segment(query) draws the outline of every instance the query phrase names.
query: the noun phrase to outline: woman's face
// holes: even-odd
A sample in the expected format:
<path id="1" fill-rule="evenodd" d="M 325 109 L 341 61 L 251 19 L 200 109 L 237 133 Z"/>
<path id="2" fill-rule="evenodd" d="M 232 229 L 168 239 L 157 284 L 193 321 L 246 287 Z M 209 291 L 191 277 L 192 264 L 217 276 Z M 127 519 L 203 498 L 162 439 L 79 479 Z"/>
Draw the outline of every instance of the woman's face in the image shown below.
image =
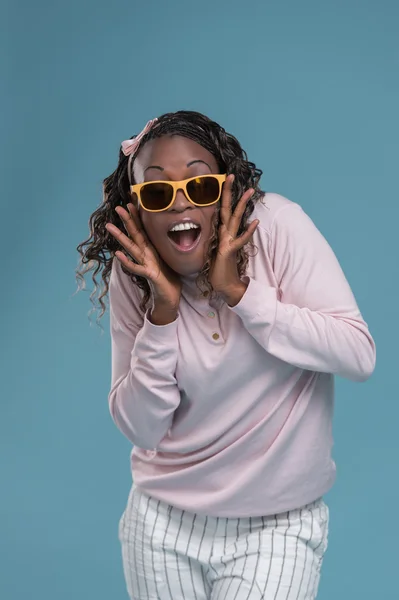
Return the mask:
<path id="1" fill-rule="evenodd" d="M 144 227 L 150 240 L 163 260 L 177 273 L 183 276 L 191 275 L 199 272 L 203 267 L 212 232 L 212 222 L 218 204 L 204 207 L 198 207 L 194 205 L 187 199 L 183 190 L 178 190 L 174 202 L 170 208 L 161 212 L 153 213 L 146 211 L 140 206 L 140 216 Z M 201 175 L 212 174 L 218 174 L 219 170 L 216 160 L 211 153 L 192 140 L 181 136 L 165 136 L 149 141 L 142 149 L 134 161 L 133 172 L 136 183 L 159 180 L 168 181 L 178 181 Z M 188 249 L 191 245 L 189 235 L 170 234 L 170 229 L 179 222 L 189 220 L 199 226 L 199 235 L 192 249 Z M 184 243 L 181 247 L 177 242 Z"/>

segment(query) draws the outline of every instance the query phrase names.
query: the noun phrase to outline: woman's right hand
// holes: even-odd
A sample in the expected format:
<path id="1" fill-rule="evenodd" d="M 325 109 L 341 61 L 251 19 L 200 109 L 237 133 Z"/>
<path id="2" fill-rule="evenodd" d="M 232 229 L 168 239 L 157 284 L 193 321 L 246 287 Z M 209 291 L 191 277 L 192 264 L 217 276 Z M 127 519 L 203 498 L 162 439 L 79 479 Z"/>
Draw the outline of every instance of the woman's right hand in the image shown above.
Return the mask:
<path id="1" fill-rule="evenodd" d="M 177 314 L 181 293 L 181 278 L 165 264 L 149 240 L 143 228 L 136 208 L 130 202 L 127 206 L 128 211 L 121 207 L 115 209 L 122 220 L 128 235 L 124 233 L 113 224 L 107 223 L 106 228 L 121 245 L 131 257 L 135 259 L 137 263 L 133 262 L 122 251 L 117 251 L 115 255 L 128 271 L 135 275 L 146 278 L 149 283 L 153 297 L 153 313 L 156 321 L 173 321 Z"/>

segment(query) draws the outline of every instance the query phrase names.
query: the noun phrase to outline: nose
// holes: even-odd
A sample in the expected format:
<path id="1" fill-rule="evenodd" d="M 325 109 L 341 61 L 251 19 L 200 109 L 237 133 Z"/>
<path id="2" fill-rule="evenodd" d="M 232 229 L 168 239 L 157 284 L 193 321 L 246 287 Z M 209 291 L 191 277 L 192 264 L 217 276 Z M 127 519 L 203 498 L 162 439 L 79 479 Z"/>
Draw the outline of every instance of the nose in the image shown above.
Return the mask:
<path id="1" fill-rule="evenodd" d="M 185 194 L 183 190 L 179 189 L 176 194 L 176 196 L 173 204 L 170 209 L 171 211 L 182 212 L 187 209 L 190 208 L 194 208 L 194 206 L 190 203 Z"/>

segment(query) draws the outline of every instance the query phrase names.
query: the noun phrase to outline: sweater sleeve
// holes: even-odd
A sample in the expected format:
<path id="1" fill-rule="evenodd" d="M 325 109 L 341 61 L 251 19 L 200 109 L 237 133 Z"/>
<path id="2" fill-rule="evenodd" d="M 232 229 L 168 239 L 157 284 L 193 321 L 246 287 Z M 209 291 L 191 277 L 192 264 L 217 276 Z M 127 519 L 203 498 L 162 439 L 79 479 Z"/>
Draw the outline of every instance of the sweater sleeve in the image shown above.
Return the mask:
<path id="1" fill-rule="evenodd" d="M 277 286 L 266 288 L 261 282 L 247 277 L 248 287 L 241 301 L 230 309 L 238 314 L 247 330 L 265 350 L 276 357 L 301 369 L 334 374 L 355 381 L 365 381 L 373 372 L 375 365 L 375 344 L 361 315 L 348 283 L 335 255 L 325 239 L 299 205 L 293 203 L 280 209 L 270 228 L 267 247 Z M 260 222 L 260 235 L 266 235 Z"/>
<path id="2" fill-rule="evenodd" d="M 151 450 L 156 448 L 167 433 L 172 423 L 174 413 L 180 402 L 180 396 L 175 376 L 178 352 L 177 324 L 179 319 L 165 326 L 157 326 L 152 324 L 139 308 L 140 299 L 138 289 L 122 270 L 118 260 L 114 259 L 110 278 L 109 293 L 111 343 L 112 364 L 111 387 L 108 399 L 111 416 L 119 429 L 133 444 L 143 449 Z"/>

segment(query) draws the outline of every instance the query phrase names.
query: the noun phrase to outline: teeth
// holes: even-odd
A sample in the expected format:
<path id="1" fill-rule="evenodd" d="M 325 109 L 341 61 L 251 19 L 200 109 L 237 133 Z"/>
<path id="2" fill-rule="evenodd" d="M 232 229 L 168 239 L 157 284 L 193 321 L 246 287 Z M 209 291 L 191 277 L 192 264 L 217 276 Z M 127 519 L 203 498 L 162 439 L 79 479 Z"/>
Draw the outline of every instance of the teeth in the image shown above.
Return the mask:
<path id="1" fill-rule="evenodd" d="M 177 225 L 176 225 L 169 231 L 180 231 L 192 229 L 197 229 L 200 227 L 199 226 L 191 222 L 184 222 L 186 223 L 181 223 Z"/>

